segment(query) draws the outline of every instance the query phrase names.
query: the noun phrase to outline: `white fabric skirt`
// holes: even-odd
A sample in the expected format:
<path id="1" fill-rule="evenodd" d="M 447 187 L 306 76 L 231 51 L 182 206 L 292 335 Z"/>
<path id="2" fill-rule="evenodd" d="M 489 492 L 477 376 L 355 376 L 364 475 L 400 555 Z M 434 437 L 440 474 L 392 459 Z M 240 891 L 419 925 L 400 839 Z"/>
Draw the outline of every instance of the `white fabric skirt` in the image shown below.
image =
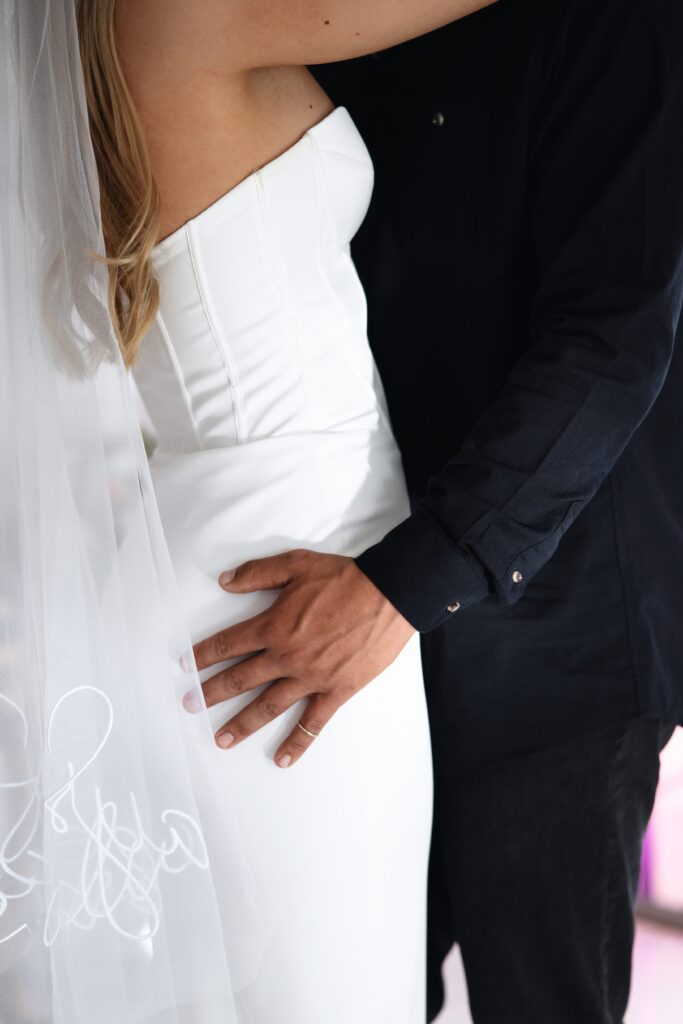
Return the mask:
<path id="1" fill-rule="evenodd" d="M 418 637 L 414 636 L 391 666 L 341 709 L 301 761 L 286 771 L 273 764 L 274 752 L 303 711 L 300 705 L 232 750 L 210 752 L 216 774 L 234 801 L 246 851 L 273 918 L 273 929 L 258 975 L 237 997 L 244 1024 L 421 1024 L 425 1018 L 425 930 L 427 867 L 431 819 L 432 781 L 429 738 Z M 220 572 L 244 561 L 300 547 L 354 556 L 409 514 L 399 455 L 391 435 L 360 430 L 278 436 L 235 446 L 152 460 L 152 473 L 164 527 L 194 642 L 260 611 L 277 598 L 277 592 L 226 595 L 217 584 Z M 256 693 L 236 698 L 210 711 L 216 729 Z M 220 908 L 227 933 L 231 926 L 229 903 Z"/>

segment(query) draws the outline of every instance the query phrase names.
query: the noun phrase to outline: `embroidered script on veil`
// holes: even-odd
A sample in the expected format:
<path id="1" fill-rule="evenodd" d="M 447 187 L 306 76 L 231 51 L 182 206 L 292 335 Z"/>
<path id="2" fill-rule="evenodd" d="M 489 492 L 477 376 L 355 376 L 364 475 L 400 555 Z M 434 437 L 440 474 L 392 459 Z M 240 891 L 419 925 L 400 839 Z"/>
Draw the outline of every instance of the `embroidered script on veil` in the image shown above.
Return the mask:
<path id="1" fill-rule="evenodd" d="M 64 766 L 65 783 L 48 797 L 41 797 L 40 776 L 0 782 L 0 789 L 16 790 L 19 797 L 19 815 L 8 825 L 0 822 L 0 945 L 33 928 L 28 920 L 3 931 L 3 918 L 31 894 L 43 886 L 44 919 L 42 941 L 49 947 L 68 926 L 89 929 L 103 919 L 123 937 L 141 941 L 155 936 L 161 919 L 159 874 L 176 874 L 192 866 L 207 870 L 210 861 L 199 824 L 190 815 L 178 809 L 166 808 L 159 815 L 161 837 L 154 839 L 145 825 L 135 793 L 129 792 L 123 806 L 107 798 L 89 775 L 109 740 L 114 722 L 113 706 L 105 693 L 93 686 L 79 686 L 64 694 L 52 709 L 47 728 L 47 751 L 51 755 L 55 728 L 76 702 L 84 699 L 101 701 L 103 716 L 102 736 L 94 741 L 94 749 L 77 764 L 66 758 Z M 23 749 L 29 745 L 29 727 L 27 717 L 18 705 L 0 693 L 0 701 L 20 732 Z M 58 866 L 45 853 L 55 842 L 59 844 L 60 856 Z"/>

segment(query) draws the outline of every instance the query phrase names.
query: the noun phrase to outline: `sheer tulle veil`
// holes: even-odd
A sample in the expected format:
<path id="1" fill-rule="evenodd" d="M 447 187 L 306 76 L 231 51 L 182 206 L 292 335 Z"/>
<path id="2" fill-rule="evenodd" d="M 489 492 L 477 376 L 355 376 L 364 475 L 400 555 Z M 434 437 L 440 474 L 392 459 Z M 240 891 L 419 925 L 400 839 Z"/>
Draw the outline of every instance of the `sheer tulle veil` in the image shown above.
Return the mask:
<path id="1" fill-rule="evenodd" d="M 3 0 L 0 30 L 0 1018 L 4 1024 L 226 1024 L 238 1020 L 239 991 L 252 980 L 269 931 L 267 917 L 242 850 L 229 792 L 212 790 L 211 758 L 219 756 L 206 714 L 186 715 L 179 698 L 196 680 L 151 487 L 139 427 L 107 308 L 106 268 L 91 255 L 103 252 L 97 179 L 85 105 L 73 0 Z M 217 914 L 217 891 L 234 909 L 228 927 Z"/>

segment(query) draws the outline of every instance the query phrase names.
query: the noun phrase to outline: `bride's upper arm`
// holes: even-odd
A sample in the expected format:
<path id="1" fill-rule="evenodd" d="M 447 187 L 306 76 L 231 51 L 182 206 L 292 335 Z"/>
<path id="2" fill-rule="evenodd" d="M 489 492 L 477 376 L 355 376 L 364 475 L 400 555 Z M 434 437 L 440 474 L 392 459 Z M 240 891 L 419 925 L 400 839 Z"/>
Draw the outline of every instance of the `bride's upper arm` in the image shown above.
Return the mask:
<path id="1" fill-rule="evenodd" d="M 286 64 L 316 64 L 351 58 L 386 48 L 433 30 L 492 4 L 497 0 L 223 0 L 241 27 L 243 57 L 255 66 Z"/>
<path id="2" fill-rule="evenodd" d="M 496 2 L 492 0 L 117 0 L 116 17 L 119 42 L 128 58 L 135 55 L 142 64 L 175 67 L 202 65 L 220 72 L 272 66 L 316 64 L 346 59 L 383 49 L 430 31 Z"/>

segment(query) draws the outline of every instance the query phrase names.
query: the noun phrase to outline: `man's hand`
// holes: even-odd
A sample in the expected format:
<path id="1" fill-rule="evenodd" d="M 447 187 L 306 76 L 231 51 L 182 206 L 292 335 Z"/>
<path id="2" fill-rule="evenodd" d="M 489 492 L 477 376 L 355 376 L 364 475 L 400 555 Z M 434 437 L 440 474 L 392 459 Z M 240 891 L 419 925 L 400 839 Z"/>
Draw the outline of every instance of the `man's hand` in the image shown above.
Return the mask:
<path id="1" fill-rule="evenodd" d="M 221 748 L 236 745 L 303 698 L 310 698 L 299 724 L 276 752 L 275 761 L 284 769 L 300 758 L 338 709 L 387 667 L 396 657 L 415 630 L 349 557 L 297 550 L 277 556 L 249 561 L 231 572 L 223 573 L 219 581 L 225 591 L 236 594 L 277 588 L 283 590 L 272 606 L 260 614 L 224 630 L 195 645 L 194 652 L 198 670 L 238 657 L 249 656 L 203 683 L 206 704 L 210 707 L 267 683 L 272 684 L 216 733 L 216 741 Z"/>

